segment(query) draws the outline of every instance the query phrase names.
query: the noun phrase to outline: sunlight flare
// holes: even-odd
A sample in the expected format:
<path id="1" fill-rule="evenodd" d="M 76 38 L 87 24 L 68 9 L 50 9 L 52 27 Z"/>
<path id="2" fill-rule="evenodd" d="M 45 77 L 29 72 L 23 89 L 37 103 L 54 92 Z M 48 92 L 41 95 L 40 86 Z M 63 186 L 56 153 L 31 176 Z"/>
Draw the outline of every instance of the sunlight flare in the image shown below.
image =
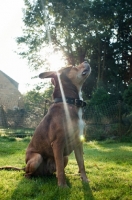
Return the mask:
<path id="1" fill-rule="evenodd" d="M 58 79 L 60 87 L 62 97 L 64 105 L 64 108 L 66 116 L 68 127 L 69 130 L 68 131 L 72 133 L 73 131 L 72 122 L 68 108 L 68 106 L 66 102 L 66 99 L 63 88 L 60 78 L 60 74 L 57 72 Z"/>
<path id="2" fill-rule="evenodd" d="M 58 71 L 62 68 L 66 66 L 66 60 L 63 53 L 58 47 L 54 47 L 53 45 L 48 45 L 50 46 L 47 46 L 41 49 L 40 51 L 40 55 L 42 59 L 43 60 L 44 60 L 45 67 L 46 65 L 50 71 Z"/>
<path id="3" fill-rule="evenodd" d="M 50 67 L 51 72 L 53 69 L 53 71 L 57 71 L 63 67 L 65 66 L 65 62 L 63 54 L 61 51 L 53 51 L 49 57 L 48 59 Z"/>
<path id="4" fill-rule="evenodd" d="M 80 141 L 83 142 L 85 141 L 85 139 L 84 135 L 80 135 Z"/>

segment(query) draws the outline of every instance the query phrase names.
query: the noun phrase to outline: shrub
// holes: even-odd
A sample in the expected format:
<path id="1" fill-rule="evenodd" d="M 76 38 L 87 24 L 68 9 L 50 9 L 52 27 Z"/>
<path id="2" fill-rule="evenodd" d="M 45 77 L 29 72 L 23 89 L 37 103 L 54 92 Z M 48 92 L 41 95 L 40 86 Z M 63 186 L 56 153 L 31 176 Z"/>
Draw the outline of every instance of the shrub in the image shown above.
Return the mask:
<path id="1" fill-rule="evenodd" d="M 124 92 L 123 94 L 123 98 L 126 104 L 127 103 L 132 109 L 132 82 Z"/>
<path id="2" fill-rule="evenodd" d="M 100 87 L 96 89 L 93 91 L 92 97 L 90 101 L 90 104 L 94 105 L 101 104 L 103 103 L 101 102 L 108 102 L 110 98 L 110 96 L 106 90 L 105 91 L 104 87 Z"/>

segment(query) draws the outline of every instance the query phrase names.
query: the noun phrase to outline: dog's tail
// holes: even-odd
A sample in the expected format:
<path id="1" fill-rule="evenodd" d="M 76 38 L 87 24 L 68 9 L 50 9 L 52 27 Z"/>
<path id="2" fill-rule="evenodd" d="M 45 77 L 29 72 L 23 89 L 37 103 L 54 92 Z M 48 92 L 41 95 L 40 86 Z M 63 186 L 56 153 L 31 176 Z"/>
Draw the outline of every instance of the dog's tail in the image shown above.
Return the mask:
<path id="1" fill-rule="evenodd" d="M 0 167 L 0 170 L 8 170 L 19 171 L 23 170 L 21 171 L 25 171 L 25 167 L 23 168 L 14 167 L 10 166 L 2 166 L 4 167 Z"/>

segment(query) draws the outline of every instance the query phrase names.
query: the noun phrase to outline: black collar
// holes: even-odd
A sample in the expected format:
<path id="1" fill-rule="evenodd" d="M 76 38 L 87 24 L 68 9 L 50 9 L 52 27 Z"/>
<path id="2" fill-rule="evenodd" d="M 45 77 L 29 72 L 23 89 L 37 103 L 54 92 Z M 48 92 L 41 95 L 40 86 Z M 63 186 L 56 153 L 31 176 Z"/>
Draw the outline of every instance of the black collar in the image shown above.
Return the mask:
<path id="1" fill-rule="evenodd" d="M 79 99 L 77 99 L 66 97 L 66 103 L 71 104 L 72 104 L 78 107 L 82 107 L 86 106 L 86 102 L 83 101 Z M 55 98 L 54 100 L 54 104 L 55 103 L 63 102 L 63 99 L 61 98 Z"/>

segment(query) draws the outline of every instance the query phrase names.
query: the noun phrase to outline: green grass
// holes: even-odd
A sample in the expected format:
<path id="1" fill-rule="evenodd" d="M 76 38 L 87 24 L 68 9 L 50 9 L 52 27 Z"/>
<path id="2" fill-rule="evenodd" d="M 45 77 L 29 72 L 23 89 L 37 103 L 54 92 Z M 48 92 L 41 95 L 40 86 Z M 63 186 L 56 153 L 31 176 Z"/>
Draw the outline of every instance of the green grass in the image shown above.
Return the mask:
<path id="1" fill-rule="evenodd" d="M 32 136 L 34 132 L 34 129 L 24 128 L 0 128 L 0 136 L 4 136 L 13 137 L 23 138 L 28 136 Z"/>
<path id="2" fill-rule="evenodd" d="M 90 180 L 89 184 L 82 183 L 79 176 L 77 175 L 78 169 L 74 156 L 74 154 L 70 154 L 68 166 L 66 168 L 66 177 L 69 188 L 58 188 L 57 181 L 55 176 L 42 178 L 38 178 L 30 180 L 25 179 L 21 170 L 20 172 L 14 171 L 6 171 L 4 170 L 0 171 L 0 200 L 66 200 L 132 200 L 132 144 L 128 143 L 99 142 L 90 142 L 84 144 L 84 155 L 86 170 L 88 176 Z M 21 167 L 25 165 L 24 161 L 25 157 L 25 151 L 29 141 L 27 138 L 23 139 L 15 139 L 4 137 L 0 137 L 0 166 L 9 165 Z"/>

